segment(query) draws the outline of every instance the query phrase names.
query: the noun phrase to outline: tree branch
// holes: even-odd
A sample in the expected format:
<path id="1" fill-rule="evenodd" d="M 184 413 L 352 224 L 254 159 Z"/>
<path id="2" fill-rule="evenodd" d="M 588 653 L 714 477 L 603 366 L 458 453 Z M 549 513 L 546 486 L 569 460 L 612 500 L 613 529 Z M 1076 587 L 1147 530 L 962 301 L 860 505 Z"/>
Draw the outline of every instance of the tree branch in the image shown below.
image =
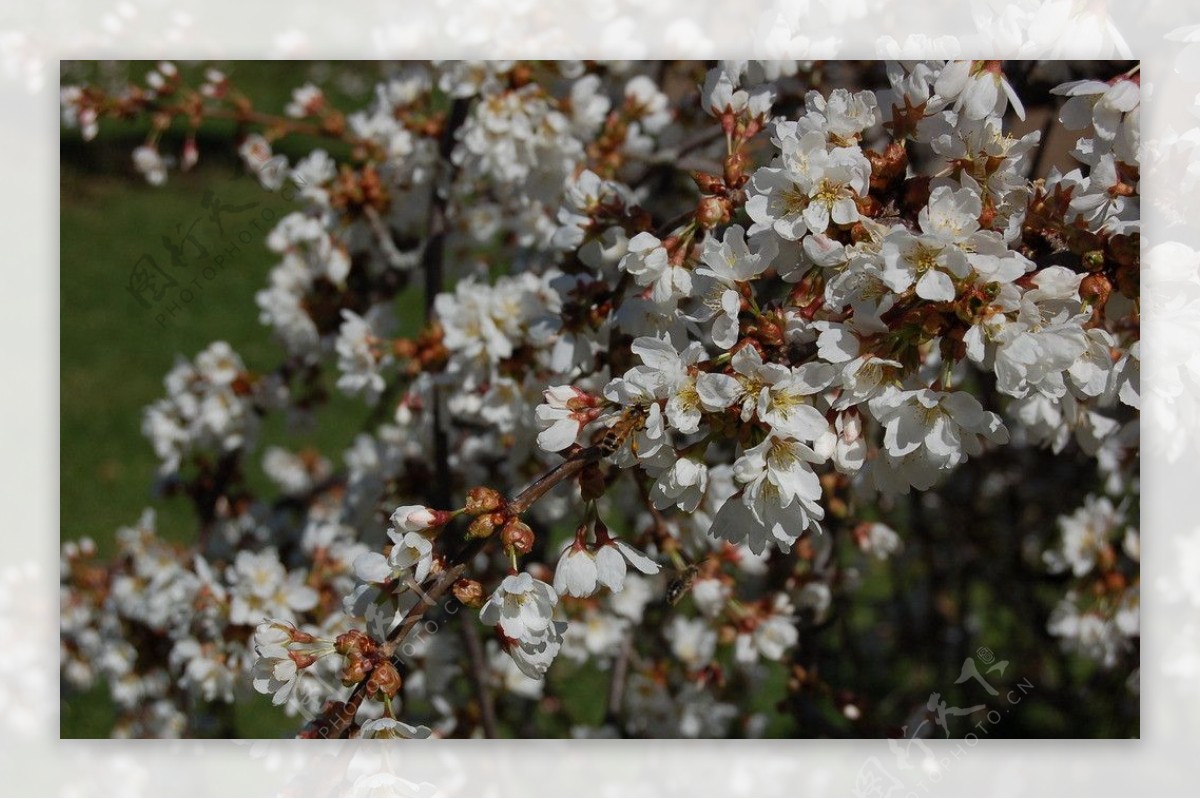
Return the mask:
<path id="1" fill-rule="evenodd" d="M 422 598 L 391 633 L 380 648 L 384 656 L 396 662 L 395 651 L 407 635 L 464 573 L 469 563 L 488 539 L 470 539 L 451 560 L 454 564 L 434 577 L 428 587 L 422 586 Z M 554 487 L 577 474 L 588 465 L 597 462 L 609 452 L 603 446 L 593 446 L 576 451 L 562 463 L 546 472 L 507 503 L 508 512 L 515 516 L 520 515 Z M 372 676 L 358 683 L 345 703 L 337 703 L 331 707 L 323 721 L 310 727 L 315 737 L 341 738 L 348 732 L 363 701 L 379 689 Z"/>

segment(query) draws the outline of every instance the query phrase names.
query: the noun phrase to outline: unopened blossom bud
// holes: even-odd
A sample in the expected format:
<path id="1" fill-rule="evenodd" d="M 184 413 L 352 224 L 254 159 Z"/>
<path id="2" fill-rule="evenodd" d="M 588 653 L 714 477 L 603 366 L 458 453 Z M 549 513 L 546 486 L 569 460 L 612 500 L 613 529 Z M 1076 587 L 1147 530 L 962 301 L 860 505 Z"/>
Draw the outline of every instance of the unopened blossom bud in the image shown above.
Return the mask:
<path id="1" fill-rule="evenodd" d="M 896 142 L 891 142 L 881 154 L 871 150 L 864 151 L 872 167 L 871 171 L 870 188 L 876 191 L 882 191 L 889 187 L 892 182 L 905 176 L 908 161 L 907 153 L 903 144 Z"/>
<path id="2" fill-rule="evenodd" d="M 361 652 L 373 647 L 373 643 L 368 635 L 357 629 L 352 629 L 338 636 L 335 640 L 335 650 L 338 654 L 347 655 L 353 652 Z"/>
<path id="3" fill-rule="evenodd" d="M 860 216 L 873 218 L 880 216 L 883 212 L 883 206 L 875 197 L 868 195 L 864 196 L 856 196 L 854 199 L 855 206 Z"/>
<path id="4" fill-rule="evenodd" d="M 398 358 L 403 359 L 410 359 L 416 356 L 418 351 L 416 343 L 413 340 L 401 338 L 393 341 L 392 346 L 394 355 Z"/>
<path id="5" fill-rule="evenodd" d="M 441 526 L 447 523 L 453 515 L 445 511 L 438 511 L 424 506 L 414 505 L 409 505 L 396 508 L 391 517 L 391 525 L 400 532 L 417 532 Z"/>
<path id="6" fill-rule="evenodd" d="M 471 489 L 467 494 L 466 509 L 467 513 L 474 515 L 489 513 L 502 509 L 506 503 L 505 498 L 497 491 L 491 488 L 479 486 Z"/>
<path id="7" fill-rule="evenodd" d="M 725 184 L 731 188 L 737 188 L 744 184 L 747 178 L 746 171 L 749 161 L 746 155 L 743 151 L 739 150 L 726 157 L 724 169 Z"/>
<path id="8" fill-rule="evenodd" d="M 724 182 L 718 176 L 706 173 L 697 172 L 693 172 L 691 176 L 702 194 L 709 195 L 717 194 L 723 192 L 725 188 Z"/>
<path id="9" fill-rule="evenodd" d="M 1107 302 L 1112 292 L 1112 285 L 1108 278 L 1101 274 L 1089 274 L 1081 280 L 1079 292 L 1081 299 L 1097 308 L 1102 308 Z"/>
<path id="10" fill-rule="evenodd" d="M 506 517 L 503 513 L 487 513 L 479 516 L 471 522 L 468 528 L 468 537 L 473 538 L 485 538 L 491 535 L 499 524 L 502 524 Z"/>
<path id="11" fill-rule="evenodd" d="M 425 371 L 438 371 L 446 362 L 449 358 L 449 350 L 440 342 L 435 342 L 422 347 L 418 353 L 418 360 Z"/>
<path id="12" fill-rule="evenodd" d="M 770 315 L 764 315 L 760 320 L 757 327 L 757 337 L 762 344 L 771 347 L 778 347 L 782 345 L 784 340 L 784 333 L 783 328 L 778 317 L 774 318 Z"/>
<path id="13" fill-rule="evenodd" d="M 342 671 L 341 677 L 343 685 L 348 687 L 358 684 L 372 672 L 372 662 L 360 653 L 356 651 L 349 653 L 346 657 L 346 663 Z"/>
<path id="14" fill-rule="evenodd" d="M 510 547 L 519 554 L 528 554 L 532 549 L 535 540 L 535 536 L 531 528 L 526 524 L 517 519 L 513 519 L 506 524 L 501 533 L 501 539 L 505 547 Z"/>
<path id="15" fill-rule="evenodd" d="M 978 220 L 981 229 L 990 230 L 995 220 L 996 214 L 995 206 L 990 202 L 985 202 L 984 206 Z"/>
<path id="16" fill-rule="evenodd" d="M 453 594 L 458 601 L 467 607 L 477 608 L 482 605 L 484 597 L 483 587 L 478 581 L 470 579 L 464 578 L 456 581 L 452 589 Z"/>
<path id="17" fill-rule="evenodd" d="M 705 196 L 700 202 L 696 212 L 696 218 L 701 227 L 708 229 L 712 229 L 722 224 L 729 222 L 731 217 L 731 207 L 728 199 L 715 196 Z"/>
<path id="18" fill-rule="evenodd" d="M 376 690 L 389 698 L 395 697 L 402 685 L 402 677 L 391 662 L 386 660 L 376 666 L 371 675 L 371 681 Z"/>
<path id="19" fill-rule="evenodd" d="M 182 152 L 180 164 L 182 171 L 188 171 L 198 163 L 199 153 L 194 137 L 190 137 L 185 140 Z"/>

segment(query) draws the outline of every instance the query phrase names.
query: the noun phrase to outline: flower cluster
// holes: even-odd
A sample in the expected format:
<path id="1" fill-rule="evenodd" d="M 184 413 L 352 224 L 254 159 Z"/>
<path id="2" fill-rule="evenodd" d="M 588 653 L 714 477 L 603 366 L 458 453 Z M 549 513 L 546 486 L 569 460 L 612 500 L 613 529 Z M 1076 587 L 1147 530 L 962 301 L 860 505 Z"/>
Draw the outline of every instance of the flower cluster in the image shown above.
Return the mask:
<path id="1" fill-rule="evenodd" d="M 1084 132 L 1072 153 L 1081 167 L 1039 175 L 1040 134 L 1013 137 L 1008 120 L 1027 113 L 1015 89 L 1020 65 L 989 61 L 921 61 L 880 64 L 878 91 L 833 86 L 817 65 L 733 62 L 657 72 L 640 63 L 448 62 L 408 67 L 376 85 L 367 108 L 343 114 L 316 84 L 298 86 L 283 115 L 238 143 L 246 169 L 271 191 L 290 182 L 296 207 L 266 237 L 277 261 L 257 299 L 260 316 L 288 353 L 279 370 L 256 375 L 223 342 L 176 366 L 143 421 L 173 493 L 191 497 L 201 526 L 195 547 L 168 545 L 154 536 L 152 516 L 121 536 L 121 557 L 107 565 L 85 544 L 63 548 L 64 673 L 76 686 L 107 680 L 130 735 L 195 733 L 187 702 L 230 702 L 242 682 L 309 722 L 300 734 L 375 737 L 523 734 L 708 736 L 764 734 L 772 714 L 744 697 L 781 689 L 778 711 L 802 726 L 831 695 L 850 731 L 866 705 L 842 669 L 827 667 L 817 643 L 835 625 L 848 652 L 864 573 L 901 567 L 915 538 L 921 579 L 937 579 L 942 557 L 923 518 L 932 507 L 970 527 L 985 513 L 964 496 L 996 499 L 1057 455 L 1093 460 L 1103 488 L 1033 543 L 1062 588 L 1047 632 L 1110 669 L 1137 651 L 1137 533 L 1126 526 L 1136 500 L 1139 351 L 1138 73 L 1101 65 L 1054 90 L 1063 127 Z M 109 96 L 89 86 L 63 89 L 64 119 L 92 138 L 110 116 L 259 119 L 217 74 L 193 91 L 176 71 L 160 68 L 152 85 Z M 339 461 L 270 447 L 262 463 L 280 498 L 256 496 L 244 472 L 262 416 L 285 410 L 293 423 L 319 413 L 326 382 L 371 407 L 369 420 Z M 611 675 L 601 726 L 555 727 L 560 689 L 594 670 Z M 133 158 L 152 185 L 170 180 L 159 129 Z M 291 132 L 335 139 L 292 164 L 271 148 Z M 926 605 L 967 631 L 944 587 L 911 600 Z M 424 321 L 394 333 L 423 300 Z"/>

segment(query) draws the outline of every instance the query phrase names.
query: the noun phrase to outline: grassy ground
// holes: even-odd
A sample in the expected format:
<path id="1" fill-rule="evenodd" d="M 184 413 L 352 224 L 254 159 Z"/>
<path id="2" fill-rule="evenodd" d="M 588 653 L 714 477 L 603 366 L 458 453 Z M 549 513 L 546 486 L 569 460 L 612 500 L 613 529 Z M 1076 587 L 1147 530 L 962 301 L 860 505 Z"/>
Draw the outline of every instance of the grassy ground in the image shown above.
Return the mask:
<path id="1" fill-rule="evenodd" d="M 186 176 L 173 175 L 169 189 L 155 189 L 127 176 L 90 173 L 67 161 L 61 171 L 61 512 L 63 540 L 91 537 L 103 552 L 113 552 L 116 528 L 134 523 L 144 506 L 156 507 L 163 536 L 186 541 L 195 524 L 186 499 L 156 499 L 152 489 L 157 461 L 149 444 L 140 432 L 141 408 L 163 394 L 162 379 L 177 355 L 192 356 L 216 337 L 227 339 L 252 367 L 268 367 L 278 359 L 278 349 L 252 313 L 254 292 L 262 286 L 272 260 L 259 235 L 236 255 L 234 263 L 207 282 L 198 271 L 179 270 L 180 282 L 199 276 L 204 289 L 172 317 L 158 318 L 175 294 L 164 296 L 163 310 L 143 308 L 125 289 L 132 265 L 146 252 L 170 270 L 160 239 L 181 224 L 187 226 L 202 213 L 198 200 L 209 189 L 231 204 L 258 203 L 258 208 L 281 212 L 286 204 L 227 167 L 214 166 Z M 64 737 L 106 736 L 113 719 L 105 688 L 77 697 L 64 697 L 61 733 Z M 253 701 L 245 735 L 279 735 L 284 728 L 268 702 Z M 212 252 L 226 246 L 240 228 L 227 221 L 225 236 L 205 220 L 196 225 L 197 240 Z"/>
<path id="2" fill-rule="evenodd" d="M 201 157 L 197 168 L 186 174 L 173 169 L 165 186 L 152 188 L 132 168 L 130 153 L 147 135 L 145 122 L 104 122 L 98 140 L 84 144 L 76 131 L 64 130 L 61 141 L 60 218 L 61 540 L 93 539 L 103 555 L 115 551 L 115 530 L 135 522 L 145 507 L 156 508 L 160 536 L 186 542 L 194 535 L 194 515 L 186 498 L 159 498 L 153 491 L 157 459 L 140 429 L 142 409 L 164 393 L 162 379 L 179 355 L 190 358 L 214 340 L 227 340 L 252 370 L 270 370 L 282 361 L 282 350 L 258 319 L 254 298 L 277 259 L 264 245 L 264 230 L 293 206 L 277 194 L 265 192 L 232 156 L 233 122 L 206 123 L 197 136 Z M 353 63 L 224 62 L 212 64 L 179 63 L 180 72 L 192 86 L 210 65 L 223 70 L 261 111 L 281 113 L 292 89 L 309 79 L 319 83 L 339 107 L 361 107 L 377 77 L 391 68 L 386 64 Z M 315 428 L 300 434 L 284 430 L 281 418 L 268 417 L 260 438 L 261 444 L 281 443 L 293 449 L 311 445 L 336 461 L 364 426 L 366 407 L 334 394 Z M 85 695 L 63 695 L 60 732 L 63 737 L 106 737 L 115 717 L 104 686 L 99 686 Z M 296 725 L 271 706 L 268 698 L 253 693 L 238 700 L 234 725 L 239 737 L 272 737 L 293 733 Z M 64 62 L 62 83 L 94 83 L 114 91 L 153 68 L 153 62 Z M 131 270 L 147 255 L 178 283 L 147 309 L 128 291 Z M 293 157 L 327 144 L 296 135 L 281 142 L 276 150 Z M 173 267 L 163 239 L 179 242 L 190 231 L 195 241 L 184 248 L 185 265 Z M 173 128 L 162 137 L 163 153 L 178 153 L 183 132 Z M 208 192 L 226 209 L 219 226 L 202 200 Z M 267 488 L 257 459 L 249 460 L 251 487 Z M 207 280 L 203 269 L 221 252 L 227 266 Z M 415 293 L 399 298 L 401 308 L 420 305 Z"/>
<path id="3" fill-rule="evenodd" d="M 194 532 L 194 516 L 185 498 L 156 498 L 153 489 L 157 459 L 140 429 L 142 408 L 165 393 L 161 382 L 177 356 L 192 357 L 215 339 L 227 340 L 253 370 L 274 368 L 283 352 L 258 320 L 254 297 L 277 258 L 265 248 L 263 231 L 293 206 L 280 196 L 265 191 L 229 157 L 229 130 L 205 129 L 200 137 L 201 159 L 198 169 L 186 174 L 173 171 L 165 187 L 152 187 L 132 171 L 129 154 L 140 136 L 136 125 L 104 130 L 99 141 L 84 145 L 71 131 L 63 134 L 60 180 L 61 540 L 92 537 L 102 553 L 113 553 L 116 529 L 134 523 L 145 506 L 157 509 L 159 533 L 169 539 L 187 541 Z M 278 419 L 268 420 L 261 440 L 296 448 L 310 444 L 337 458 L 361 428 L 366 412 L 361 403 L 335 399 L 316 428 L 300 436 L 284 432 Z M 113 719 L 104 688 L 80 696 L 64 697 L 61 732 L 64 737 L 106 736 Z M 127 289 L 132 268 L 147 254 L 178 284 L 146 309 Z M 239 734 L 252 737 L 281 735 L 295 726 L 273 710 L 266 698 L 254 695 L 236 720 Z M 188 230 L 195 238 L 183 254 L 187 265 L 173 266 L 163 238 L 179 241 Z M 227 209 L 218 225 L 201 202 L 208 191 Z M 204 267 L 223 251 L 226 267 L 205 279 Z M 264 487 L 265 478 L 253 460 L 248 474 L 253 485 Z"/>

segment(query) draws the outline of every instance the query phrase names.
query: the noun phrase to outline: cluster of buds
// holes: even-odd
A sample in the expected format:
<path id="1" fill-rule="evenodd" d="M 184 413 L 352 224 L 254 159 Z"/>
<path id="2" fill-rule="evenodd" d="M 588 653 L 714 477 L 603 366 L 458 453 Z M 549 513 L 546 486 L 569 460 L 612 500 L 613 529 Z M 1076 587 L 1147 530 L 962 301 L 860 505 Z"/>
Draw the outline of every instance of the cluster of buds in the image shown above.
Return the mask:
<path id="1" fill-rule="evenodd" d="M 711 115 L 719 119 L 732 151 L 761 131 L 770 113 L 775 94 L 768 89 L 759 88 L 752 92 L 736 88 L 730 76 L 724 70 L 709 73 L 702 93 L 705 110 Z"/>
<path id="2" fill-rule="evenodd" d="M 488 538 L 499 529 L 501 542 L 510 557 L 527 554 L 532 550 L 535 540 L 533 530 L 509 510 L 507 500 L 496 490 L 484 487 L 477 487 L 469 490 L 465 510 L 467 514 L 475 517 L 468 527 L 468 536 L 472 538 Z"/>
<path id="3" fill-rule="evenodd" d="M 386 188 L 378 170 L 371 163 L 356 169 L 343 164 L 329 189 L 329 202 L 333 208 L 353 216 L 370 207 L 381 214 L 387 212 L 390 199 Z"/>
<path id="4" fill-rule="evenodd" d="M 350 686 L 356 685 L 369 678 L 368 691 L 369 695 L 379 695 L 389 699 L 395 696 L 403 683 L 399 673 L 376 641 L 368 635 L 358 630 L 351 630 L 337 637 L 334 650 L 345 659 L 342 671 L 343 685 Z"/>
<path id="5" fill-rule="evenodd" d="M 450 355 L 444 343 L 444 331 L 440 324 L 434 322 L 422 329 L 415 339 L 405 338 L 397 338 L 392 341 L 392 352 L 400 362 L 401 371 L 412 378 L 424 372 L 435 372 L 441 370 Z"/>

